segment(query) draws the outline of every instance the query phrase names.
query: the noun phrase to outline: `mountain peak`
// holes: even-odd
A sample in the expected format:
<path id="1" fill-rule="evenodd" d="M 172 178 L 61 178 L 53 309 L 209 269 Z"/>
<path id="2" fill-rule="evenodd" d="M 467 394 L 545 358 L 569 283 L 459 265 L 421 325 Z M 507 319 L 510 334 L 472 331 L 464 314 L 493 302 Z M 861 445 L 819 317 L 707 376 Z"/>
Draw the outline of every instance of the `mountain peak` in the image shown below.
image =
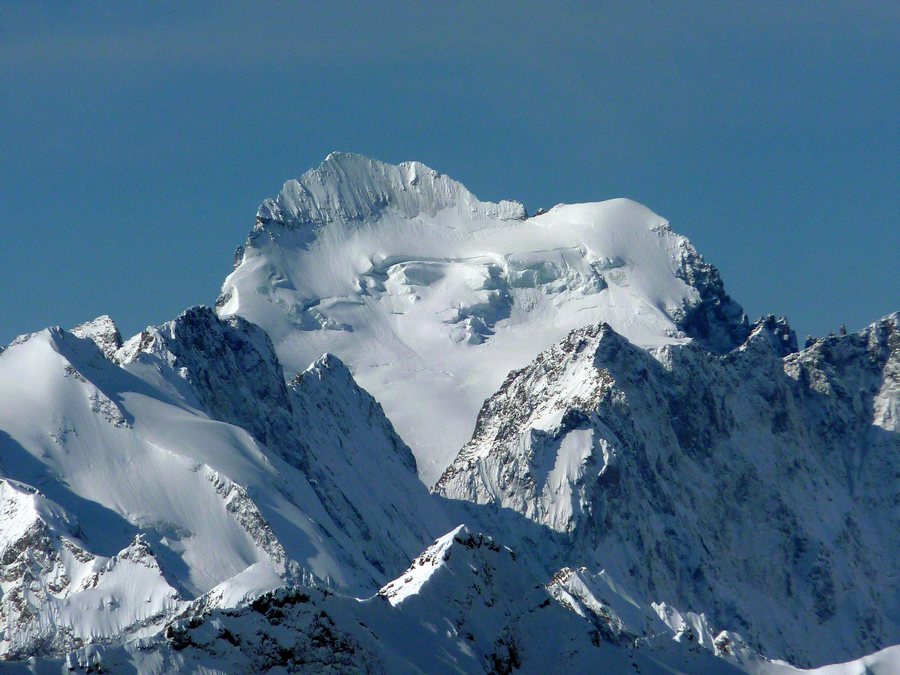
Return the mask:
<path id="1" fill-rule="evenodd" d="M 433 483 L 467 440 L 481 405 L 507 375 L 576 328 L 604 321 L 625 339 L 642 348 L 696 340 L 703 348 L 722 354 L 742 344 L 750 331 L 742 308 L 726 294 L 717 270 L 703 259 L 686 238 L 673 232 L 667 221 L 644 206 L 626 198 L 580 204 L 561 204 L 529 219 L 519 202 L 483 203 L 460 183 L 417 161 L 393 165 L 350 153 L 331 153 L 320 166 L 285 184 L 278 196 L 263 203 L 254 226 L 216 305 L 220 316 L 240 315 L 267 331 L 287 371 L 300 372 L 325 351 L 338 355 L 379 402 L 416 454 L 423 481 Z M 442 425 L 422 425 L 421 419 L 442 419 Z"/>
<path id="2" fill-rule="evenodd" d="M 378 594 L 396 606 L 411 598 L 424 596 L 423 590 L 438 574 L 453 578 L 449 585 L 459 587 L 468 583 L 467 577 L 476 583 L 479 593 L 491 594 L 493 589 L 480 587 L 479 583 L 491 584 L 494 574 L 482 573 L 484 569 L 491 568 L 500 572 L 499 576 L 512 578 L 518 575 L 508 573 L 517 557 L 512 550 L 495 542 L 493 538 L 473 531 L 466 524 L 461 524 L 438 539 L 414 560 L 404 574 L 383 587 Z M 446 593 L 437 593 L 442 597 Z"/>
<path id="3" fill-rule="evenodd" d="M 73 328 L 69 332 L 78 337 L 92 340 L 107 358 L 113 359 L 116 351 L 122 347 L 123 343 L 121 335 L 115 322 L 107 315 L 101 315 L 92 321 L 86 322 Z"/>
<path id="4" fill-rule="evenodd" d="M 338 373 L 345 373 L 350 374 L 350 371 L 340 358 L 333 354 L 326 352 L 310 365 L 305 372 L 320 372 L 324 370 L 329 370 Z"/>
<path id="5" fill-rule="evenodd" d="M 321 226 L 335 221 L 345 223 L 376 218 L 385 210 L 394 210 L 403 218 L 413 218 L 423 213 L 433 216 L 443 210 L 453 208 L 502 220 L 526 218 L 525 208 L 517 202 L 502 201 L 498 204 L 480 201 L 460 183 L 419 162 L 409 162 L 393 165 L 352 153 L 332 152 L 320 166 L 305 173 L 299 178 L 287 181 L 278 195 L 263 202 L 257 213 L 257 230 L 279 225 L 291 230 L 299 230 L 307 226 Z"/>
<path id="6" fill-rule="evenodd" d="M 796 334 L 783 316 L 776 319 L 773 313 L 758 319 L 751 329 L 751 332 L 741 349 L 749 348 L 756 343 L 768 345 L 778 356 L 783 357 L 798 351 Z"/>

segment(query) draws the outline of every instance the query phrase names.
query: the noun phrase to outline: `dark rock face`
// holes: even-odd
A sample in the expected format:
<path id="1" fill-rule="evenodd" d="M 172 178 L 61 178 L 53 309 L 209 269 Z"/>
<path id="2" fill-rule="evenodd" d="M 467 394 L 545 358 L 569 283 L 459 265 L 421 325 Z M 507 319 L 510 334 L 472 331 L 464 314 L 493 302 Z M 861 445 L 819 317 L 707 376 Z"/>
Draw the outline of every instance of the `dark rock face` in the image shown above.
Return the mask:
<path id="1" fill-rule="evenodd" d="M 362 551 L 379 575 L 395 574 L 446 524 L 425 488 L 417 479 L 414 456 L 394 430 L 379 404 L 355 382 L 350 372 L 336 356 L 326 354 L 288 384 L 268 336 L 260 328 L 239 317 L 218 318 L 210 308 L 198 307 L 188 310 L 172 322 L 143 332 L 135 352 L 123 349 L 124 359 L 136 359 L 141 352 L 158 355 L 188 381 L 203 407 L 217 419 L 240 426 L 295 467 L 304 471 L 335 523 Z M 372 489 L 371 484 L 403 486 L 396 490 Z"/>
<path id="2" fill-rule="evenodd" d="M 723 282 L 716 267 L 706 262 L 693 246 L 686 243 L 681 250 L 675 274 L 687 284 L 697 290 L 700 299 L 694 304 L 686 304 L 680 317 L 676 317 L 676 324 L 688 335 L 696 339 L 707 349 L 717 354 L 723 354 L 741 345 L 750 333 L 747 318 L 742 307 L 726 293 Z"/>
<path id="3" fill-rule="evenodd" d="M 292 405 L 281 366 L 266 332 L 238 316 L 220 320 L 211 309 L 199 305 L 186 311 L 173 321 L 144 331 L 135 350 L 130 344 L 123 355 L 125 361 L 136 359 L 141 352 L 158 355 L 188 381 L 203 407 L 217 419 L 240 426 L 300 469 L 308 468 L 304 443 L 298 439 L 296 425 L 292 417 Z"/>
<path id="4" fill-rule="evenodd" d="M 171 666 L 177 669 L 193 662 L 214 660 L 245 672 L 267 672 L 273 669 L 283 669 L 289 672 L 377 672 L 379 659 L 350 634 L 338 626 L 330 614 L 328 594 L 316 589 L 284 588 L 262 595 L 246 605 L 236 608 L 207 610 L 170 623 L 163 632 L 164 641 L 156 647 Z"/>
<path id="5" fill-rule="evenodd" d="M 785 357 L 798 351 L 798 346 L 796 334 L 790 327 L 785 317 L 779 317 L 777 320 L 774 315 L 770 314 L 765 317 L 761 317 L 752 328 L 750 332 L 755 333 L 761 328 L 765 329 L 765 335 L 769 340 L 773 350 L 780 356 Z"/>

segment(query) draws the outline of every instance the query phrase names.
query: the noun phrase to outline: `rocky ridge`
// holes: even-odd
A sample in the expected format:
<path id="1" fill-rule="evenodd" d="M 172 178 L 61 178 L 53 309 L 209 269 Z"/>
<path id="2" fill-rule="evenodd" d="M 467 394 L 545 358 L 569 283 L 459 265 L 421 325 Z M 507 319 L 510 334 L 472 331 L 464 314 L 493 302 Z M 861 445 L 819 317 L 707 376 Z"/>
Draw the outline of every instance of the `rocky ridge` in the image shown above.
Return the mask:
<path id="1" fill-rule="evenodd" d="M 856 334 L 823 338 L 799 352 L 792 352 L 796 340 L 783 322 L 762 319 L 741 347 L 721 357 L 692 345 L 669 345 L 649 351 L 635 347 L 604 323 L 581 329 L 539 356 L 531 366 L 515 372 L 483 407 L 473 437 L 435 486 L 437 492 L 452 499 L 502 506 L 565 536 L 572 557 L 610 573 L 638 596 L 687 608 L 703 608 L 711 623 L 752 637 L 753 649 L 798 664 L 837 661 L 842 654 L 870 652 L 897 641 L 899 628 L 884 598 L 897 572 L 892 552 L 897 549 L 896 458 L 900 445 L 894 412 L 900 395 L 896 375 L 900 354 L 897 313 Z"/>

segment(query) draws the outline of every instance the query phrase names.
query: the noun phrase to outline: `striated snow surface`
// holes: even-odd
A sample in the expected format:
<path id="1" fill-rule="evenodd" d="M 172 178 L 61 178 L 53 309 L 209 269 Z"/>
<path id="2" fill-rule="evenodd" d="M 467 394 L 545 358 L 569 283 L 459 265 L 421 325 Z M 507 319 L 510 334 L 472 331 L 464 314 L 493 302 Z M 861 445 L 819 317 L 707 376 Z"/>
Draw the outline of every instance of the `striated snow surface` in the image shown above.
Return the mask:
<path id="1" fill-rule="evenodd" d="M 742 309 L 725 294 L 716 270 L 704 262 L 687 240 L 671 231 L 666 221 L 639 204 L 623 199 L 588 204 L 562 205 L 529 219 L 521 203 L 482 203 L 461 184 L 415 161 L 394 166 L 355 155 L 334 153 L 317 169 L 285 184 L 278 196 L 263 203 L 246 244 L 237 253 L 235 271 L 226 279 L 217 305 L 220 316 L 240 315 L 267 330 L 286 369 L 298 371 L 327 350 L 345 361 L 361 384 L 376 397 L 416 455 L 422 480 L 431 485 L 471 434 L 478 409 L 511 369 L 521 367 L 574 328 L 604 320 L 637 344 L 653 346 L 696 338 L 715 351 L 727 351 L 746 338 L 747 328 Z M 441 424 L 421 423 L 438 418 Z"/>

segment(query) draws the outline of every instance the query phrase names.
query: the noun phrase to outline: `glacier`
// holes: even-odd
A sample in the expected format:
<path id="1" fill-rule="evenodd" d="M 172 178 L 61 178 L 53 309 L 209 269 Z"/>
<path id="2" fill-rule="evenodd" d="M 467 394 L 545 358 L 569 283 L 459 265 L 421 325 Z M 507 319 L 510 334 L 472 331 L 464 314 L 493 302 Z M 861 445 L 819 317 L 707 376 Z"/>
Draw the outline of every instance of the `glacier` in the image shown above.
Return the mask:
<path id="1" fill-rule="evenodd" d="M 220 316 L 239 315 L 267 330 L 286 369 L 300 370 L 326 350 L 348 362 L 359 383 L 374 395 L 416 456 L 422 480 L 431 485 L 470 436 L 479 407 L 513 368 L 519 368 L 573 329 L 605 320 L 638 345 L 655 345 L 697 338 L 718 352 L 738 345 L 748 332 L 742 308 L 727 296 L 715 269 L 705 263 L 687 239 L 674 233 L 666 221 L 637 203 L 622 199 L 590 204 L 561 205 L 530 219 L 521 203 L 483 203 L 459 183 L 417 162 L 393 166 L 352 154 L 334 153 L 319 167 L 286 184 L 276 198 L 261 205 L 255 226 L 236 256 L 236 270 L 225 280 L 217 306 Z M 441 426 L 422 424 L 422 419 L 441 419 Z"/>

